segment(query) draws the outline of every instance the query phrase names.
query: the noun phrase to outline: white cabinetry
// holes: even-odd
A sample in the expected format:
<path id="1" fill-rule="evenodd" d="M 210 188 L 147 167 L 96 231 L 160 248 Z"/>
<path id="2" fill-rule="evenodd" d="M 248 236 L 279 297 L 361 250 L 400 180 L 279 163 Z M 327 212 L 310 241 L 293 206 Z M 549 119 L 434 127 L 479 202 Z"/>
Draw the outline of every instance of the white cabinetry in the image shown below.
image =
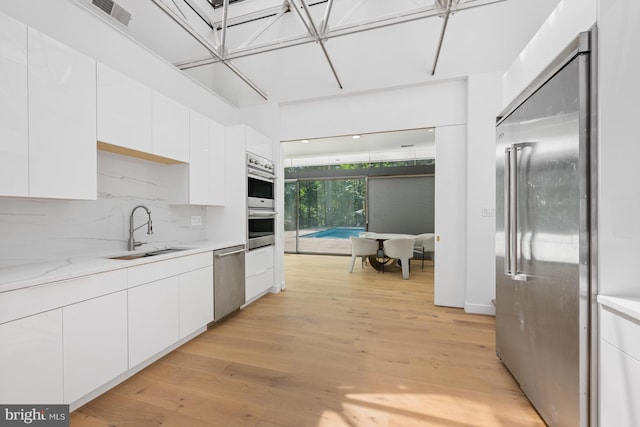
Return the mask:
<path id="1" fill-rule="evenodd" d="M 96 125 L 96 64 L 94 60 L 39 32 L 29 28 L 28 35 L 29 139 L 29 173 L 30 197 L 82 199 L 95 199 L 97 194 Z"/>
<path id="2" fill-rule="evenodd" d="M 62 309 L 57 309 L 34 315 L 0 325 L 0 342 L 2 346 L 0 353 L 0 403 L 5 404 L 44 403 L 59 404 L 63 403 L 63 372 Z"/>
<path id="3" fill-rule="evenodd" d="M 273 160 L 273 147 L 270 139 L 250 127 L 246 127 L 246 146 L 247 150 L 253 153 L 270 160 Z"/>
<path id="4" fill-rule="evenodd" d="M 97 139 L 102 142 L 101 149 L 166 163 L 189 162 L 189 110 L 184 106 L 138 82 L 102 64 L 97 65 Z M 113 147 L 120 147 L 127 150 L 118 150 Z"/>
<path id="5" fill-rule="evenodd" d="M 599 417 L 601 426 L 636 426 L 640 417 L 640 371 L 640 322 L 637 315 L 635 318 L 605 307 L 601 306 L 600 313 L 599 398 Z M 640 313 L 640 300 L 632 301 L 631 306 L 635 306 L 636 313 Z"/>
<path id="6" fill-rule="evenodd" d="M 152 142 L 152 128 L 151 107 L 152 90 L 132 79 L 98 62 L 97 67 L 97 140 L 144 153 L 152 153 L 153 149 Z"/>
<path id="7" fill-rule="evenodd" d="M 214 300 L 213 281 L 214 279 L 212 266 L 199 269 L 179 275 L 180 332 L 181 339 L 214 320 Z"/>
<path id="8" fill-rule="evenodd" d="M 7 196 L 27 196 L 29 191 L 28 184 L 28 136 L 27 83 L 27 26 L 0 13 L 0 68 L 2 75 L 0 82 L 0 195 Z"/>
<path id="9" fill-rule="evenodd" d="M 129 292 L 128 297 L 129 347 L 129 369 L 155 356 L 176 343 L 179 339 L 204 326 L 213 319 L 213 258 L 212 251 L 129 268 L 128 273 Z"/>
<path id="10" fill-rule="evenodd" d="M 73 402 L 126 371 L 128 367 L 127 360 L 127 291 L 118 292 L 67 306 L 63 308 L 64 385 L 64 402 Z"/>
<path id="11" fill-rule="evenodd" d="M 174 276 L 129 289 L 128 296 L 129 368 L 133 367 L 153 356 L 179 340 L 179 284 L 178 277 Z"/>
<path id="12" fill-rule="evenodd" d="M 189 111 L 186 107 L 159 93 L 153 91 L 152 96 L 152 125 L 153 153 L 163 157 L 184 162 L 189 162 Z"/>
<path id="13" fill-rule="evenodd" d="M 274 261 L 274 251 L 273 246 L 268 246 L 263 248 L 252 250 L 246 253 L 245 269 L 246 273 L 245 298 L 247 304 L 251 302 L 268 292 L 274 284 L 274 273 L 273 269 Z"/>
<path id="14" fill-rule="evenodd" d="M 96 86 L 95 61 L 79 53 L 63 44 L 4 15 L 0 15 L 0 69 L 2 73 L 0 84 L 0 195 L 74 199 L 95 199 L 97 194 L 96 127 Z"/>
<path id="15" fill-rule="evenodd" d="M 637 46 L 640 41 L 640 28 L 636 18 L 640 16 L 640 2 L 627 0 L 598 1 L 598 105 L 598 172 L 598 281 L 600 294 L 640 297 L 640 287 L 635 280 L 629 280 L 637 275 L 636 265 L 640 254 L 640 247 L 637 243 L 640 236 L 637 219 L 640 215 L 640 187 L 634 184 L 640 180 L 640 170 L 636 161 L 640 156 L 640 146 L 637 142 L 637 121 L 640 116 L 640 78 L 640 57 Z"/>
<path id="16" fill-rule="evenodd" d="M 225 155 L 226 151 L 225 136 L 225 127 L 194 111 L 190 111 L 189 121 L 190 131 L 189 141 L 190 141 L 189 165 L 171 165 L 170 196 L 171 202 L 175 204 L 210 205 L 216 205 L 221 206 L 225 204 L 226 188 L 226 168 Z"/>

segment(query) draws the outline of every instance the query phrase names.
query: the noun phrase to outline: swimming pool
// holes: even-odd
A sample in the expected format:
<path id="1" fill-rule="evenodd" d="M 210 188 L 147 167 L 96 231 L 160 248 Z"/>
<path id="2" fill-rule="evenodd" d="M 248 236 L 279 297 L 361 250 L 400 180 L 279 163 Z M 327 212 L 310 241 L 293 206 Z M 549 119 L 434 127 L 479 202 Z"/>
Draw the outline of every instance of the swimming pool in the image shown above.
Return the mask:
<path id="1" fill-rule="evenodd" d="M 351 236 L 359 236 L 360 233 L 365 231 L 364 227 L 336 227 L 308 234 L 300 237 L 307 238 L 324 238 L 343 239 L 347 239 Z"/>

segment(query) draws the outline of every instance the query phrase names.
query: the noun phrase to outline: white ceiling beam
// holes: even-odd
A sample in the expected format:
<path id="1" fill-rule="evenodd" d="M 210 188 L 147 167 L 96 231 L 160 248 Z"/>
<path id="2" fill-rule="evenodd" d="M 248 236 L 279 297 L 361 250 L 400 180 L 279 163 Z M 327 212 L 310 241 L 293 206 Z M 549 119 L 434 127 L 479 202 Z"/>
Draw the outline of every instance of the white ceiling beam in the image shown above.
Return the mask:
<path id="1" fill-rule="evenodd" d="M 250 45 L 267 30 L 285 14 L 289 9 L 289 5 L 286 0 L 281 7 L 280 11 L 275 15 L 270 18 L 266 23 L 250 36 L 241 44 L 237 48 L 244 48 Z"/>
<path id="2" fill-rule="evenodd" d="M 316 27 L 307 5 L 306 6 L 305 0 L 301 0 L 302 6 L 309 21 L 309 24 L 312 36 L 316 39 L 324 55 L 340 89 L 343 89 L 343 86 L 338 75 L 334 65 L 327 51 L 323 41 Z M 294 6 L 297 10 L 297 7 L 294 2 L 294 0 L 289 0 Z"/>
<path id="3" fill-rule="evenodd" d="M 326 40 L 358 33 L 420 20 L 445 15 L 447 10 L 437 7 L 440 1 L 446 4 L 449 0 L 437 0 L 435 6 L 428 6 L 404 11 L 357 22 L 333 26 L 321 35 L 322 39 Z M 277 40 L 268 41 L 250 46 L 241 46 L 229 50 L 225 57 L 230 60 L 241 58 L 309 43 L 317 41 L 311 34 L 300 34 Z M 452 13 L 475 8 L 509 0 L 476 0 L 468 3 L 461 3 L 451 8 Z M 178 68 L 185 69 L 210 64 L 219 60 L 208 58 L 201 59 L 175 64 Z"/>
<path id="4" fill-rule="evenodd" d="M 190 6 L 206 23 L 209 27 L 213 28 L 214 22 L 214 13 L 210 3 L 206 0 L 180 0 L 183 1 Z"/>
<path id="5" fill-rule="evenodd" d="M 320 34 L 324 34 L 327 31 L 328 27 L 329 20 L 331 13 L 333 2 L 333 0 L 328 0 L 327 5 L 325 9 L 325 13 L 319 29 Z"/>
<path id="6" fill-rule="evenodd" d="M 181 18 L 169 7 L 161 0 L 151 0 L 154 4 L 195 39 L 199 43 L 215 58 L 219 60 L 246 84 L 265 100 L 268 100 L 267 95 L 254 83 L 243 74 L 240 70 L 219 54 L 218 49 L 207 40 L 189 25 L 186 21 Z"/>
<path id="7" fill-rule="evenodd" d="M 224 58 L 226 47 L 227 22 L 228 16 L 229 0 L 223 0 L 223 8 L 222 29 L 221 40 L 219 48 L 220 55 Z"/>

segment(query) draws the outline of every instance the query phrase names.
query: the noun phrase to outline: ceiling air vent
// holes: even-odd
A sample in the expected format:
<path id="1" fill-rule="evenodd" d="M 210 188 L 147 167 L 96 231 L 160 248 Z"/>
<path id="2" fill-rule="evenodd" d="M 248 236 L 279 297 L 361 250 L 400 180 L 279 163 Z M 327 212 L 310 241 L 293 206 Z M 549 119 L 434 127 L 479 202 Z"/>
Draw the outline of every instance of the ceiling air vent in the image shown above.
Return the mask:
<path id="1" fill-rule="evenodd" d="M 128 26 L 129 22 L 131 18 L 131 14 L 125 9 L 120 6 L 111 0 L 92 0 L 92 4 L 125 26 Z"/>

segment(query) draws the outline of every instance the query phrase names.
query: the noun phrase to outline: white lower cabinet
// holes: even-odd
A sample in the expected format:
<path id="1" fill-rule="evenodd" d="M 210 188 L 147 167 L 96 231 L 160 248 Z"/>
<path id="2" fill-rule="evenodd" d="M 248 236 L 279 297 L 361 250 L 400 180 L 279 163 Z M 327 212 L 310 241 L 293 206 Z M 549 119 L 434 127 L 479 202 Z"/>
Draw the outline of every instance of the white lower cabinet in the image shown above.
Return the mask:
<path id="1" fill-rule="evenodd" d="M 9 322 L 0 325 L 0 403 L 5 404 L 63 404 L 63 346 L 62 309 L 56 309 Z"/>
<path id="2" fill-rule="evenodd" d="M 214 314 L 213 267 L 206 267 L 197 270 L 182 274 L 179 277 L 180 326 L 180 338 L 183 338 L 199 329 L 211 322 L 214 318 Z"/>
<path id="3" fill-rule="evenodd" d="M 127 291 L 122 291 L 92 299 L 64 307 L 63 312 L 64 379 L 64 401 L 70 403 L 75 401 L 118 376 L 128 369 L 127 334 Z"/>
<path id="4" fill-rule="evenodd" d="M 274 260 L 274 250 L 272 246 L 262 248 L 253 250 L 246 252 L 245 267 L 245 302 L 249 303 L 268 292 L 270 288 L 274 285 L 274 274 L 273 270 Z"/>
<path id="5" fill-rule="evenodd" d="M 604 427 L 613 426 L 637 426 L 640 419 L 640 366 L 640 321 L 611 310 L 602 308 L 600 312 L 599 396 L 599 425 Z"/>
<path id="6" fill-rule="evenodd" d="M 181 257 L 0 293 L 0 404 L 68 404 L 72 406 L 81 404 L 94 393 L 105 391 L 111 382 L 151 359 L 210 323 L 213 319 L 213 252 L 209 251 Z"/>
<path id="7" fill-rule="evenodd" d="M 179 338 L 179 276 L 170 277 L 128 289 L 128 325 L 129 357 L 129 368 L 132 368 L 177 342 Z"/>

